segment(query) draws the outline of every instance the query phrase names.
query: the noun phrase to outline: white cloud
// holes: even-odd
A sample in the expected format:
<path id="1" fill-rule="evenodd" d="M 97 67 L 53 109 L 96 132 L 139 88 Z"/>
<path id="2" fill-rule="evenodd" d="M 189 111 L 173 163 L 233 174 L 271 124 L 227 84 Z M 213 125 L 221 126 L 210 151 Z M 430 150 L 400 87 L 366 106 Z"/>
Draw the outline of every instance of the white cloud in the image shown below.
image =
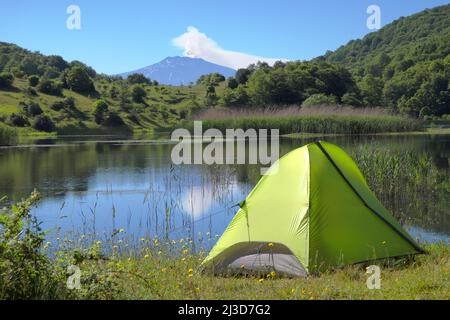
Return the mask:
<path id="1" fill-rule="evenodd" d="M 280 59 L 261 57 L 223 49 L 213 40 L 193 26 L 189 26 L 186 32 L 172 40 L 173 45 L 184 50 L 184 55 L 190 57 L 197 58 L 201 58 L 207 61 L 235 69 L 248 67 L 251 64 L 259 61 L 263 61 L 271 65 L 275 62 L 280 60 L 283 61 L 288 61 L 285 59 Z"/>
<path id="2" fill-rule="evenodd" d="M 188 192 L 184 196 L 182 200 L 182 207 L 184 211 L 189 212 L 196 218 L 200 217 L 204 214 L 208 212 L 212 205 L 213 201 L 213 195 L 210 186 L 193 186 L 188 189 Z"/>

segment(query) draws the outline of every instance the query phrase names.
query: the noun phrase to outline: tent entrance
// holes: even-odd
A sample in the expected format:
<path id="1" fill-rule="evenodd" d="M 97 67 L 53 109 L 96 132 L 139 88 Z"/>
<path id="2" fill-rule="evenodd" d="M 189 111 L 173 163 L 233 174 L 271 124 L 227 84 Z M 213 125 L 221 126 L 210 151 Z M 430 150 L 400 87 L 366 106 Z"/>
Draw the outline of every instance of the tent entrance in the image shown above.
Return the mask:
<path id="1" fill-rule="evenodd" d="M 279 243 L 257 242 L 242 242 L 234 245 L 225 250 L 214 260 L 212 268 L 213 273 L 220 274 L 259 274 L 257 273 L 266 274 L 274 271 L 285 276 L 307 277 L 307 272 L 298 259 L 285 245 Z"/>

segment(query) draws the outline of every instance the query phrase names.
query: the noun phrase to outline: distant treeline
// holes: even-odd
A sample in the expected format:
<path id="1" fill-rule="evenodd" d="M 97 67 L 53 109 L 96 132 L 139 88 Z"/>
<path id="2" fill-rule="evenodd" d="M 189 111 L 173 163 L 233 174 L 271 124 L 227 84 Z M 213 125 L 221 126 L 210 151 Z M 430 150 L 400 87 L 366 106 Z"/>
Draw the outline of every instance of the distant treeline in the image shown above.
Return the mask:
<path id="1" fill-rule="evenodd" d="M 228 87 L 222 98 L 222 104 L 227 106 L 297 104 L 309 105 L 332 104 L 340 104 L 356 106 L 381 106 L 400 113 L 422 118 L 450 114 L 450 5 L 446 5 L 395 21 L 377 32 L 371 33 L 362 39 L 351 41 L 334 52 L 328 52 L 323 56 L 308 62 L 292 62 L 286 63 L 278 62 L 272 67 L 262 63 L 238 70 L 235 77 L 228 79 Z"/>

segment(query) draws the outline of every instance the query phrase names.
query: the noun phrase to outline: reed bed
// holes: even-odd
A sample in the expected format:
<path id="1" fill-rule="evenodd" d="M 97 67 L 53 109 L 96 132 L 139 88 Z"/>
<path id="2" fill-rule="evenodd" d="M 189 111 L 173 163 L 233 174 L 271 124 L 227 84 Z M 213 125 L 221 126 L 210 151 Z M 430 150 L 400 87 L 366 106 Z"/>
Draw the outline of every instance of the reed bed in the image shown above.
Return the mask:
<path id="1" fill-rule="evenodd" d="M 380 108 L 357 108 L 346 106 L 323 106 L 309 107 L 290 106 L 286 107 L 248 108 L 211 108 L 197 114 L 192 117 L 195 120 L 206 120 L 229 119 L 252 118 L 288 117 L 293 116 L 331 116 L 335 115 L 348 116 L 386 116 L 391 114 L 386 109 Z"/>
<path id="2" fill-rule="evenodd" d="M 256 109 L 210 109 L 193 117 L 193 120 L 202 120 L 204 130 L 211 128 L 217 128 L 223 132 L 227 129 L 278 129 L 280 134 L 307 133 L 342 134 L 368 134 L 394 132 L 405 132 L 418 131 L 422 130 L 420 121 L 407 117 L 389 114 L 384 110 L 377 108 L 360 108 L 342 107 L 331 107 L 301 108 L 299 107 Z M 192 129 L 192 120 L 184 124 L 188 129 Z"/>

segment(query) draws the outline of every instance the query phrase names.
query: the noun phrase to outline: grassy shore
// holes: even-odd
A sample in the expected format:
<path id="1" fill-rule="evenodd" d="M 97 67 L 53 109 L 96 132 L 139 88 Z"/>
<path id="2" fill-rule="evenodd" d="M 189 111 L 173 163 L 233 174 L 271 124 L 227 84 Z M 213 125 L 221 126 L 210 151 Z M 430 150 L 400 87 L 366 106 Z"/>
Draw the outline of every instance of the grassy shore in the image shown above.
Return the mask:
<path id="1" fill-rule="evenodd" d="M 164 244 L 155 239 L 141 239 L 142 247 L 128 254 L 112 254 L 108 257 L 97 258 L 93 255 L 79 263 L 81 270 L 81 289 L 72 291 L 61 298 L 118 299 L 273 299 L 293 299 L 306 300 L 331 299 L 450 299 L 450 246 L 444 243 L 424 245 L 428 253 L 407 259 L 402 259 L 389 262 L 375 262 L 371 263 L 381 267 L 381 289 L 369 290 L 366 285 L 367 277 L 366 268 L 369 264 L 349 266 L 304 278 L 292 278 L 280 277 L 275 271 L 259 276 L 215 276 L 199 273 L 199 267 L 206 254 L 205 250 L 195 254 L 190 253 L 188 240 L 180 244 L 181 239 L 174 244 Z M 64 253 L 58 258 L 63 259 Z"/>
<path id="2" fill-rule="evenodd" d="M 118 283 L 118 293 L 117 298 L 132 299 L 446 299 L 450 298 L 450 246 L 443 244 L 425 246 L 430 254 L 418 256 L 412 261 L 399 261 L 397 266 L 384 266 L 381 270 L 382 283 L 380 290 L 369 290 L 366 285 L 366 280 L 368 276 L 365 272 L 365 266 L 350 266 L 323 274 L 311 276 L 306 279 L 300 278 L 293 279 L 281 278 L 274 272 L 262 277 L 219 277 L 204 275 L 195 271 L 204 255 L 185 255 L 175 259 L 166 258 L 153 254 L 148 254 L 141 258 L 124 259 L 120 260 L 124 272 Z"/>
<path id="3" fill-rule="evenodd" d="M 380 290 L 369 290 L 366 286 L 366 265 L 349 266 L 304 278 L 287 279 L 271 272 L 263 276 L 229 277 L 205 275 L 199 272 L 199 266 L 219 236 L 208 234 L 197 234 L 195 244 L 191 238 L 171 238 L 169 234 L 160 237 L 136 239 L 124 229 L 114 230 L 100 239 L 95 234 L 61 235 L 55 229 L 51 234 L 41 230 L 39 221 L 29 212 L 40 203 L 40 195 L 35 192 L 29 198 L 0 211 L 0 299 L 446 299 L 450 298 L 450 247 L 449 243 L 421 244 L 428 254 L 416 256 L 412 258 L 380 263 L 382 281 Z M 448 181 L 427 156 L 410 153 L 401 153 L 383 149 L 362 148 L 351 153 L 372 189 L 383 202 L 390 204 L 389 197 L 394 196 L 402 201 L 413 203 L 416 191 L 430 195 L 430 204 L 448 198 Z M 80 268 L 80 289 L 67 289 L 67 281 L 74 274 L 70 271 L 70 265 Z M 399 190 L 396 182 L 400 178 L 403 188 Z M 400 172 L 409 172 L 404 177 Z M 0 199 L 0 208 L 4 205 Z"/>

